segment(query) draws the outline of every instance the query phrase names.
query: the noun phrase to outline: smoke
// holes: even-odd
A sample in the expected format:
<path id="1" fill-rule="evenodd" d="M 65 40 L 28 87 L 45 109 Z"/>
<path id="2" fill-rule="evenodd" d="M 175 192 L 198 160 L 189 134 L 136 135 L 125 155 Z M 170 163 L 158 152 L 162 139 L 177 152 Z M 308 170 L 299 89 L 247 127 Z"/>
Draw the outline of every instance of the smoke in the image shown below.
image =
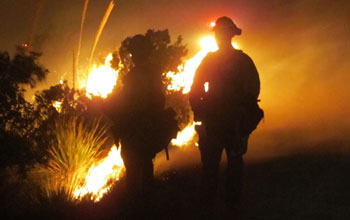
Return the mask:
<path id="1" fill-rule="evenodd" d="M 270 17 L 267 16 L 261 28 L 256 28 L 250 35 L 250 41 L 258 41 L 251 47 L 247 44 L 248 50 L 255 61 L 260 72 L 262 84 L 261 103 L 266 112 L 265 130 L 298 130 L 313 140 L 330 139 L 344 139 L 346 133 L 349 133 L 350 123 L 349 117 L 350 109 L 350 96 L 348 84 L 350 77 L 348 70 L 350 66 L 349 60 L 350 44 L 348 40 L 350 36 L 349 26 L 346 21 L 350 18 L 348 12 L 350 8 L 348 3 L 340 2 L 329 4 L 322 4 L 326 1 L 299 1 L 286 5 L 283 9 L 275 8 Z M 282 10 L 286 16 L 277 18 L 274 14 L 279 14 Z"/>
<path id="2" fill-rule="evenodd" d="M 340 141 L 347 142 L 350 131 L 350 93 L 349 89 L 350 49 L 350 2 L 346 0 L 333 1 L 321 0 L 297 0 L 293 1 L 275 0 L 268 1 L 252 0 L 221 0 L 211 1 L 189 0 L 168 1 L 154 0 L 151 5 L 145 0 L 117 1 L 118 10 L 112 12 L 95 53 L 103 56 L 119 47 L 121 41 L 127 37 L 139 33 L 143 33 L 149 28 L 160 29 L 168 28 L 173 37 L 181 34 L 188 45 L 189 57 L 199 51 L 199 38 L 211 33 L 207 24 L 223 15 L 230 16 L 243 31 L 242 35 L 234 38 L 242 50 L 252 58 L 259 70 L 261 81 L 261 106 L 265 111 L 265 120 L 251 136 L 248 157 L 276 155 L 291 153 L 298 149 L 302 151 L 309 146 L 313 146 L 333 140 L 338 147 Z M 70 77 L 72 62 L 72 48 L 77 45 L 82 8 L 84 1 L 59 1 L 47 0 L 36 29 L 37 35 L 44 37 L 45 41 L 38 38 L 43 54 L 42 61 L 52 72 L 45 87 L 58 82 L 64 72 Z M 30 8 L 31 13 L 23 7 L 31 7 L 23 0 L 2 3 L 7 10 L 2 10 L 0 24 L 8 31 L 0 33 L 0 47 L 6 49 L 11 45 L 22 43 L 21 32 L 27 33 L 25 21 L 30 21 L 36 9 Z M 94 35 L 99 24 L 109 0 L 91 1 L 87 12 L 82 41 L 81 64 L 86 66 Z M 26 25 L 30 27 L 30 22 Z"/>

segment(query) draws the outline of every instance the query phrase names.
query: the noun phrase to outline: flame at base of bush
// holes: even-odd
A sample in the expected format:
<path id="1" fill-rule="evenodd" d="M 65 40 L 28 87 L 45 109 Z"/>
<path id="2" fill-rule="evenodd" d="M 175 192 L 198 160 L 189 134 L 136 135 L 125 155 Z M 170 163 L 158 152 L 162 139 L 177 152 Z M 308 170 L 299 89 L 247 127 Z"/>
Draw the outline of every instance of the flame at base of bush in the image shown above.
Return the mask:
<path id="1" fill-rule="evenodd" d="M 121 157 L 121 144 L 117 149 L 116 145 L 113 145 L 107 156 L 105 158 L 91 166 L 87 173 L 85 177 L 84 185 L 78 188 L 73 192 L 75 199 L 80 200 L 87 196 L 90 196 L 90 199 L 97 202 L 108 192 L 115 182 L 120 179 L 124 172 L 124 163 Z M 195 128 L 196 125 L 201 125 L 201 122 L 193 122 L 187 126 L 177 134 L 177 137 L 171 141 L 172 145 L 179 147 L 183 147 L 193 141 L 196 133 Z M 197 142 L 195 141 L 194 145 L 198 146 Z"/>
<path id="2" fill-rule="evenodd" d="M 116 145 L 113 145 L 107 157 L 98 163 L 93 165 L 89 170 L 85 178 L 85 184 L 79 188 L 74 191 L 74 195 L 76 199 L 81 199 L 89 194 L 91 196 L 90 199 L 96 202 L 100 200 L 106 192 L 110 191 L 109 190 L 116 181 L 118 181 L 124 170 L 124 164 L 120 154 L 121 147 L 117 148 Z"/>
<path id="3" fill-rule="evenodd" d="M 115 182 L 120 179 L 124 172 L 124 163 L 121 157 L 121 144 L 117 149 L 116 145 L 113 145 L 107 156 L 105 158 L 91 166 L 87 173 L 85 177 L 84 185 L 78 188 L 73 192 L 75 199 L 80 200 L 87 196 L 90 196 L 90 199 L 97 202 L 109 191 Z M 193 141 L 196 133 L 195 128 L 196 125 L 201 125 L 201 122 L 193 122 L 187 126 L 177 134 L 177 137 L 170 142 L 174 145 L 178 147 L 182 147 L 188 144 Z M 193 143 L 198 146 L 197 142 Z"/>
<path id="4" fill-rule="evenodd" d="M 194 139 L 195 135 L 196 135 L 195 126 L 197 125 L 201 125 L 201 122 L 193 122 L 188 125 L 182 130 L 178 132 L 177 137 L 171 140 L 171 144 L 173 145 L 181 148 L 182 147 L 189 144 L 190 142 L 194 141 L 194 145 L 198 146 L 197 140 L 196 142 Z"/>

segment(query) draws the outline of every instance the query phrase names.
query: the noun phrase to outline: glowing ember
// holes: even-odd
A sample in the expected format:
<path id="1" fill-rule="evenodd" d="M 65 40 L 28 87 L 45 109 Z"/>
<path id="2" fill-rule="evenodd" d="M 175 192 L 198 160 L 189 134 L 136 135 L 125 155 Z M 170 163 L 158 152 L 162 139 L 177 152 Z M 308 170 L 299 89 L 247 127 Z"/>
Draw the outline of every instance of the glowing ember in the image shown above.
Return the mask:
<path id="1" fill-rule="evenodd" d="M 97 66 L 95 65 L 92 69 L 88 77 L 86 84 L 86 88 L 87 96 L 91 98 L 91 94 L 95 96 L 100 96 L 104 98 L 106 98 L 109 93 L 112 92 L 113 89 L 116 84 L 118 76 L 118 71 L 112 68 L 110 62 L 113 58 L 112 54 L 110 53 L 105 60 L 105 61 L 104 65 Z"/>
<path id="2" fill-rule="evenodd" d="M 206 93 L 209 91 L 209 82 L 205 82 L 204 85 L 204 89 Z"/>
<path id="3" fill-rule="evenodd" d="M 113 146 L 108 154 L 109 155 L 96 165 L 94 165 L 89 169 L 88 173 L 85 178 L 85 184 L 79 189 L 75 190 L 74 195 L 77 199 L 81 199 L 86 195 L 91 194 L 91 199 L 96 202 L 100 200 L 103 196 L 111 187 L 114 182 L 119 180 L 120 177 L 124 168 L 124 164 L 120 154 L 121 147 L 119 145 L 119 150 L 114 144 Z"/>
<path id="4" fill-rule="evenodd" d="M 213 20 L 213 23 L 212 21 L 210 25 L 213 29 L 216 25 L 216 24 Z"/>
<path id="5" fill-rule="evenodd" d="M 62 102 L 58 101 L 56 101 L 53 103 L 53 107 L 55 107 L 55 109 L 59 112 L 61 112 L 62 108 Z"/>

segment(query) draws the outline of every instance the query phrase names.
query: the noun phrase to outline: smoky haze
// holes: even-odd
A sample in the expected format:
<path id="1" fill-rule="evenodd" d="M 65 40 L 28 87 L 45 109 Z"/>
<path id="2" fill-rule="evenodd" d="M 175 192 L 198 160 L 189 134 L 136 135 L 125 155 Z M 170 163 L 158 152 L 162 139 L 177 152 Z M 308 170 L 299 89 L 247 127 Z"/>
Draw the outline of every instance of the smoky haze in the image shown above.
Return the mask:
<path id="1" fill-rule="evenodd" d="M 348 146 L 350 133 L 350 91 L 349 87 L 350 77 L 350 25 L 350 3 L 346 0 L 333 1 L 319 0 L 298 0 L 294 1 L 274 0 L 267 1 L 253 0 L 249 1 L 239 0 L 213 0 L 209 1 L 193 0 L 168 1 L 164 0 L 116 0 L 116 5 L 106 25 L 96 50 L 95 61 L 119 47 L 121 41 L 128 36 L 139 33 L 143 33 L 148 29 L 169 29 L 173 39 L 181 34 L 189 49 L 189 58 L 199 50 L 199 40 L 202 36 L 211 34 L 208 24 L 221 15 L 230 16 L 243 31 L 242 35 L 234 38 L 242 50 L 252 57 L 259 71 L 261 80 L 261 106 L 265 111 L 265 120 L 252 135 L 248 157 L 252 157 L 278 155 L 308 148 L 317 149 L 318 143 L 325 148 L 333 149 Z M 84 4 L 84 0 L 38 0 L 34 1 L 18 0 L 0 0 L 0 46 L 1 50 L 13 51 L 14 46 L 26 42 L 32 37 L 32 48 L 43 52 L 42 63 L 51 71 L 46 82 L 37 89 L 46 88 L 64 78 L 71 81 L 72 59 L 72 50 L 77 48 L 81 15 Z M 87 12 L 83 37 L 80 65 L 86 65 L 96 31 L 110 0 L 90 0 Z M 37 9 L 41 4 L 42 10 Z"/>

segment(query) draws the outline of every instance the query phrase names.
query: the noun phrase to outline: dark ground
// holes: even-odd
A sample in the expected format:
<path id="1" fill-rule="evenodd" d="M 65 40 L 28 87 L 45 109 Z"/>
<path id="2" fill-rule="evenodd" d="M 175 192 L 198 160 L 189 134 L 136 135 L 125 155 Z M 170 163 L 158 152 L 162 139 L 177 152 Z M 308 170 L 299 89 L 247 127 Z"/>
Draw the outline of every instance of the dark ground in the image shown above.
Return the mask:
<path id="1" fill-rule="evenodd" d="M 246 167 L 244 198 L 241 205 L 237 211 L 231 211 L 225 207 L 224 202 L 220 199 L 224 191 L 222 186 L 219 190 L 219 196 L 215 210 L 215 219 L 350 219 L 350 178 L 349 174 L 350 162 L 350 156 L 343 153 L 327 153 L 322 151 L 317 153 L 307 152 L 285 156 L 258 162 L 248 161 Z M 131 204 L 127 205 L 124 193 L 125 184 L 122 179 L 110 193 L 103 198 L 101 202 L 95 203 L 90 202 L 73 205 L 57 202 L 50 204 L 45 204 L 40 208 L 34 208 L 29 211 L 24 208 L 26 204 L 19 205 L 17 213 L 13 213 L 7 217 L 15 219 L 20 218 L 26 219 L 30 218 L 43 219 L 166 219 L 206 219 L 202 215 L 205 210 L 201 210 L 197 199 L 200 173 L 200 166 L 197 162 L 182 167 L 172 168 L 158 175 L 154 192 L 144 201 L 136 200 Z M 222 169 L 222 181 L 224 180 L 224 169 Z"/>

